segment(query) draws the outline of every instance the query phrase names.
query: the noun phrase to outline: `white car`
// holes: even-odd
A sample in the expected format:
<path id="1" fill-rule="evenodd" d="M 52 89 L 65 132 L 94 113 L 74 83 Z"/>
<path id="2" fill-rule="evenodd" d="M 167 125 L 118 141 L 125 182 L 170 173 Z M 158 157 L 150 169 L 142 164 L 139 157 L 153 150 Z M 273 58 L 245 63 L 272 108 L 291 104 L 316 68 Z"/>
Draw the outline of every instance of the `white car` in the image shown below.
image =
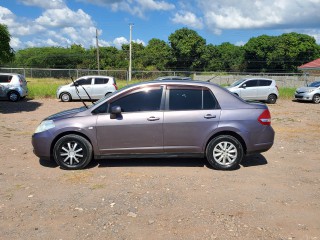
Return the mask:
<path id="1" fill-rule="evenodd" d="M 63 102 L 67 102 L 73 100 L 80 99 L 89 99 L 88 94 L 91 99 L 99 99 L 117 90 L 117 87 L 115 78 L 110 76 L 83 76 L 73 82 L 67 85 L 60 86 L 57 91 L 55 96 Z"/>
<path id="2" fill-rule="evenodd" d="M 245 100 L 249 100 L 266 101 L 272 104 L 276 103 L 277 100 L 279 96 L 279 92 L 275 80 L 264 78 L 245 78 L 237 81 L 230 85 L 227 89 L 236 95 L 240 97 Z"/>
<path id="3" fill-rule="evenodd" d="M 0 98 L 6 98 L 11 101 L 14 102 L 19 101 L 17 100 L 22 99 L 28 95 L 28 91 L 27 82 L 24 76 L 20 74 L 10 73 L 0 73 Z"/>

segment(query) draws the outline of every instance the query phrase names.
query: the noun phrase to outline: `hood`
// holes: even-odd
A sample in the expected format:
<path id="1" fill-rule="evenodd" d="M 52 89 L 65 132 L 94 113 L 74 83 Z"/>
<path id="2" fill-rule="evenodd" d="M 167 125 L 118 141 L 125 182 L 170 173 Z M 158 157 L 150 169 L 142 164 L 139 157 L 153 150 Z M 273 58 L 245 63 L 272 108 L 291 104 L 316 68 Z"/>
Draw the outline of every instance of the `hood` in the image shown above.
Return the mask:
<path id="1" fill-rule="evenodd" d="M 85 111 L 87 108 L 83 106 L 83 107 L 71 109 L 60 112 L 52 115 L 46 118 L 45 120 L 55 120 L 59 119 L 68 118 L 73 116 L 77 114 L 78 113 Z"/>
<path id="2" fill-rule="evenodd" d="M 305 92 L 311 90 L 318 89 L 315 87 L 301 87 L 296 90 L 298 92 Z"/>

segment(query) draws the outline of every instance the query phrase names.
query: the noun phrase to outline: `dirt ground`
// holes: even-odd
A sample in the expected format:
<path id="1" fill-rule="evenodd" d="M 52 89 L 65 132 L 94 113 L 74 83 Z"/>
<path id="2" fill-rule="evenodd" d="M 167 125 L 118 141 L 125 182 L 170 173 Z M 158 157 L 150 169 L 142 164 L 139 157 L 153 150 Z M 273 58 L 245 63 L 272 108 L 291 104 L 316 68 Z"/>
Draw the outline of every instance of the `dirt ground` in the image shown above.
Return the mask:
<path id="1" fill-rule="evenodd" d="M 272 125 L 276 132 L 275 144 L 269 152 L 246 157 L 238 170 L 230 171 L 219 171 L 210 169 L 204 159 L 168 159 L 104 160 L 94 161 L 87 169 L 78 171 L 66 171 L 59 168 L 56 164 L 38 159 L 32 152 L 31 136 L 42 119 L 49 115 L 65 109 L 81 106 L 82 102 L 63 103 L 53 99 L 43 100 L 27 100 L 15 103 L 0 100 L 0 239 L 307 239 L 320 239 L 320 159 L 319 155 L 320 141 L 320 105 L 309 103 L 299 103 L 288 100 L 280 100 L 274 105 L 269 105 L 273 119 Z"/>

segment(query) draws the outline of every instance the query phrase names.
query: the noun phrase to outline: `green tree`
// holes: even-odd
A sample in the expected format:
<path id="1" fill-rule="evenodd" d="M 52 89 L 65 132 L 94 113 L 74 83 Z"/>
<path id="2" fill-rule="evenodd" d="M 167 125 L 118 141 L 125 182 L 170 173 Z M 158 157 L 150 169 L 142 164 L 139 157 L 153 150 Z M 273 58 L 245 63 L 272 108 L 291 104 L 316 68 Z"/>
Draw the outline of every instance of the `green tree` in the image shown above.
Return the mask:
<path id="1" fill-rule="evenodd" d="M 6 25 L 0 24 L 0 63 L 1 65 L 5 63 L 7 63 L 14 59 L 14 51 L 10 46 L 10 42 L 11 36 Z"/>
<path id="2" fill-rule="evenodd" d="M 153 38 L 148 43 L 144 50 L 144 57 L 143 59 L 145 68 L 150 69 L 158 70 L 162 71 L 167 69 L 171 54 L 170 46 L 164 41 L 159 39 Z"/>
<path id="3" fill-rule="evenodd" d="M 183 70 L 196 70 L 203 69 L 203 63 L 201 59 L 202 54 L 205 52 L 206 40 L 200 36 L 193 30 L 186 28 L 181 29 L 177 30 L 169 36 L 169 40 L 172 51 L 173 56 L 171 66 L 176 69 Z"/>

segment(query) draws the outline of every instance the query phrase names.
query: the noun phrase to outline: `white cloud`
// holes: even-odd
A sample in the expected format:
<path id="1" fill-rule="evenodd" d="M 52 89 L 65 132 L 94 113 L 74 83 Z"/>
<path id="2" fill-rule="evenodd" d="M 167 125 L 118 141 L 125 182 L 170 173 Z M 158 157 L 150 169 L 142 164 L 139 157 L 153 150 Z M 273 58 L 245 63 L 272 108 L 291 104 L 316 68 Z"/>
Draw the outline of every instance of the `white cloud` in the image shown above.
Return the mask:
<path id="1" fill-rule="evenodd" d="M 172 22 L 177 24 L 181 24 L 194 28 L 198 29 L 202 29 L 203 27 L 203 22 L 201 18 L 197 18 L 197 17 L 194 13 L 185 11 L 181 11 L 178 13 L 176 13 L 172 19 Z"/>
<path id="2" fill-rule="evenodd" d="M 124 37 L 119 37 L 113 40 L 113 44 L 116 48 L 121 49 L 121 46 L 124 44 L 129 44 L 129 41 Z"/>
<path id="3" fill-rule="evenodd" d="M 320 7 L 320 0 L 270 0 L 248 1 L 220 0 L 197 0 L 197 3 L 204 16 L 204 19 L 208 29 L 212 31 L 219 31 L 225 29 L 258 29 L 267 28 L 271 29 L 280 28 L 282 29 L 287 28 L 303 28 L 309 26 L 315 26 L 319 27 L 320 17 L 319 11 Z"/>
<path id="4" fill-rule="evenodd" d="M 19 1 L 28 6 L 35 6 L 40 7 L 45 9 L 49 9 L 64 8 L 66 6 L 64 0 L 30 0 L 21 0 Z"/>

